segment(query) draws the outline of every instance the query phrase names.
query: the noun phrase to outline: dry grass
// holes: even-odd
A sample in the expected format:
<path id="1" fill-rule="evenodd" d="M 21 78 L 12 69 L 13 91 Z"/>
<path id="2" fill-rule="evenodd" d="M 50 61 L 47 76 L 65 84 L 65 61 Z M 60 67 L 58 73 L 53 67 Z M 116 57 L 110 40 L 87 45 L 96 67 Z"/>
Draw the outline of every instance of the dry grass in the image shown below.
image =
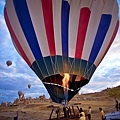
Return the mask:
<path id="1" fill-rule="evenodd" d="M 50 103 L 46 102 L 43 103 L 33 104 L 30 104 L 26 106 L 20 106 L 4 107 L 0 107 L 0 120 L 13 120 L 14 116 L 16 116 L 16 111 L 19 111 L 19 120 L 45 120 L 49 119 L 49 118 L 52 108 L 47 107 L 51 105 Z M 75 105 L 74 104 L 76 103 L 72 101 L 70 101 L 69 105 L 72 106 L 73 104 L 75 111 L 79 111 L 78 110 L 76 106 L 81 107 L 82 107 L 85 112 L 88 108 L 88 106 L 91 106 L 92 108 L 92 120 L 100 120 L 99 113 L 99 107 L 102 107 L 105 112 L 105 113 L 109 113 L 110 112 L 115 111 L 114 104 L 114 102 L 112 101 L 79 101 L 81 102 L 81 106 L 80 104 L 76 105 Z M 55 113 L 55 110 L 52 115 L 52 118 L 56 118 L 57 117 Z M 55 104 L 53 103 L 51 104 L 55 106 L 58 106 L 58 104 Z"/>
<path id="2" fill-rule="evenodd" d="M 18 106 L 4 107 L 0 107 L 0 120 L 13 120 L 13 119 L 16 115 L 16 111 L 20 112 L 19 113 L 19 120 L 48 120 L 52 109 L 52 107 L 49 107 L 52 105 L 57 107 L 61 105 L 53 103 L 50 103 L 50 101 L 47 101 L 45 102 L 39 102 L 35 103 L 35 102 L 26 106 Z M 75 97 L 69 102 L 69 106 L 74 106 L 76 113 L 78 112 L 77 105 L 80 109 L 81 106 L 85 112 L 86 112 L 89 106 L 93 107 L 92 108 L 92 120 L 100 120 L 99 113 L 99 107 L 102 107 L 106 114 L 107 113 L 108 113 L 116 111 L 115 108 L 115 103 L 113 99 L 106 96 L 105 96 L 104 92 L 100 93 L 96 93 L 92 94 L 80 95 Z M 52 115 L 52 118 L 57 118 L 55 111 L 54 111 Z M 78 118 L 70 119 L 71 120 L 79 120 Z M 86 98 L 84 101 L 83 98 Z M 73 112 L 72 113 L 73 115 Z"/>

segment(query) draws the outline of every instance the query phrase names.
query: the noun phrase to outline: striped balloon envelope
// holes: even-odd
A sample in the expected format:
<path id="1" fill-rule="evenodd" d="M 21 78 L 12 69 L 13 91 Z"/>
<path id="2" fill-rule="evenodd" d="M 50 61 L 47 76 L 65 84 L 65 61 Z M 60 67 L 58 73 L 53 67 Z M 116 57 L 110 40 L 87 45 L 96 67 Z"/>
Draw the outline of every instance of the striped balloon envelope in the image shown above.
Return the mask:
<path id="1" fill-rule="evenodd" d="M 77 92 L 85 85 L 89 82 L 94 72 L 104 57 L 113 41 L 115 37 L 118 30 L 119 25 L 118 14 L 118 5 L 116 0 L 6 0 L 6 4 L 4 10 L 4 14 L 5 20 L 11 36 L 13 43 L 16 49 L 20 55 L 41 80 L 49 93 L 51 98 L 54 102 L 61 103 L 65 100 L 69 102 Z"/>

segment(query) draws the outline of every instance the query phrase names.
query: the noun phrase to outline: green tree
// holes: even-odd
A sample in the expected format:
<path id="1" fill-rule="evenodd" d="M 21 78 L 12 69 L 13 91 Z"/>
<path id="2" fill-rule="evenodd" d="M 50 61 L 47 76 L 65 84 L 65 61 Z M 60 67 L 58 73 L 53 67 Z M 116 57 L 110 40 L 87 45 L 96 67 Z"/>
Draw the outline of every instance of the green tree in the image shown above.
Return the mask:
<path id="1" fill-rule="evenodd" d="M 110 88 L 108 92 L 108 96 L 116 99 L 119 98 L 120 98 L 120 88 L 118 87 L 113 87 L 115 88 Z"/>

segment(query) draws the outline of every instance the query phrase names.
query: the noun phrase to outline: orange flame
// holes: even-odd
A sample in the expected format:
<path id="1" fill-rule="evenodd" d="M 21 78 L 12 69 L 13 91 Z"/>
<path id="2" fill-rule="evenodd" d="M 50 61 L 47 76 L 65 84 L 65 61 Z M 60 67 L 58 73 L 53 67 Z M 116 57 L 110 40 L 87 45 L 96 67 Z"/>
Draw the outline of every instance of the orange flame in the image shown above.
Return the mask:
<path id="1" fill-rule="evenodd" d="M 69 88 L 69 84 L 68 84 L 70 77 L 71 76 L 67 73 L 65 73 L 63 74 L 64 78 L 62 80 L 62 86 L 64 87 L 64 91 L 65 97 L 67 100 L 68 93 L 68 89 L 66 88 Z"/>

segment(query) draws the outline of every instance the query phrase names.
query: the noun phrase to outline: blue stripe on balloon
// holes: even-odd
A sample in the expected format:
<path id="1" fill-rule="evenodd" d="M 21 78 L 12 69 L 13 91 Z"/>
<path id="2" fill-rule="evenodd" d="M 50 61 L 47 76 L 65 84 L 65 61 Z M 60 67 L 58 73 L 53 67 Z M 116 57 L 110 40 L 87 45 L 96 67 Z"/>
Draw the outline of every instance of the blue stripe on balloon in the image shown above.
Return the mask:
<path id="1" fill-rule="evenodd" d="M 93 64 L 98 54 L 104 40 L 110 25 L 112 17 L 111 15 L 103 14 L 101 18 L 97 33 L 95 38 L 93 46 L 91 51 L 90 56 L 88 61 Z"/>
<path id="2" fill-rule="evenodd" d="M 62 3 L 61 17 L 61 26 L 62 40 L 62 52 L 63 56 L 68 56 L 68 30 L 69 20 L 69 16 L 70 6 L 68 2 L 63 0 Z"/>
<path id="3" fill-rule="evenodd" d="M 29 45 L 29 47 L 30 47 L 35 58 L 36 59 L 41 58 L 42 56 L 38 43 L 35 33 L 32 22 L 30 16 L 26 1 L 27 0 L 13 0 L 15 9 L 16 11 L 17 16 L 23 31 Z"/>

